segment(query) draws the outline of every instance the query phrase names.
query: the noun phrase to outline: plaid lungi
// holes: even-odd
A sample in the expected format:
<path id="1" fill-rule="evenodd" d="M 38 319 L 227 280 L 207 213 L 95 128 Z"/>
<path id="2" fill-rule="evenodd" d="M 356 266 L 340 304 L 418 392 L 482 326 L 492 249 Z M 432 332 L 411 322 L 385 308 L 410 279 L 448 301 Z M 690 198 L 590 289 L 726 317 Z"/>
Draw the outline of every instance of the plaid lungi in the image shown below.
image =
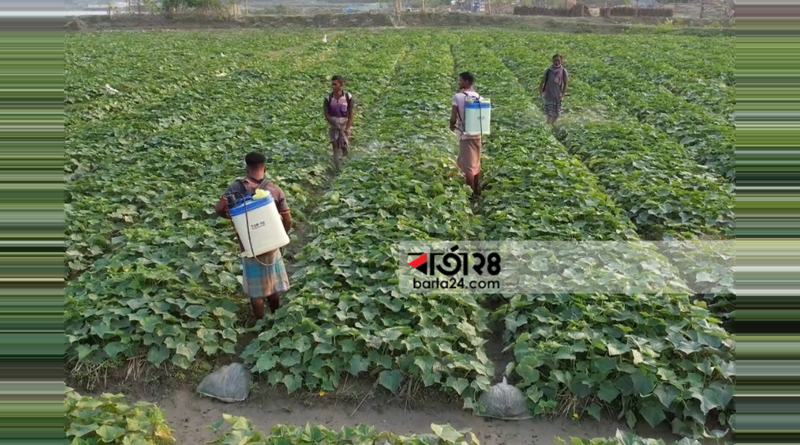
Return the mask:
<path id="1" fill-rule="evenodd" d="M 345 131 L 345 128 L 349 118 L 343 118 L 333 117 L 334 124 L 329 124 L 329 140 L 333 143 L 339 141 L 340 147 L 345 148 L 349 147 L 349 139 Z"/>
<path id="2" fill-rule="evenodd" d="M 277 250 L 258 256 L 258 261 L 254 258 L 243 257 L 243 284 L 245 293 L 250 299 L 263 298 L 281 292 L 288 291 L 290 288 L 288 276 L 285 267 L 280 249 Z"/>
<path id="3" fill-rule="evenodd" d="M 562 109 L 562 104 L 561 100 L 556 102 L 545 102 L 544 109 L 547 115 L 553 117 L 559 117 L 561 113 Z"/>

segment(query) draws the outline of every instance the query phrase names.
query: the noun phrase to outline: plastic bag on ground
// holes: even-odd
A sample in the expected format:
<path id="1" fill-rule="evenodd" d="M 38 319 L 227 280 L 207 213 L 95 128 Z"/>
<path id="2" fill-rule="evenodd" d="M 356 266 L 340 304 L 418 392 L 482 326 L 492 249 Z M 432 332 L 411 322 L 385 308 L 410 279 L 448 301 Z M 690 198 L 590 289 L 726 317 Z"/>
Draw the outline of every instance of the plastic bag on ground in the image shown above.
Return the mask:
<path id="1" fill-rule="evenodd" d="M 246 400 L 249 395 L 250 385 L 252 379 L 251 372 L 240 363 L 233 363 L 217 370 L 204 378 L 197 387 L 197 392 L 202 395 L 228 403 L 240 402 Z"/>
<path id="2" fill-rule="evenodd" d="M 530 411 L 527 407 L 526 398 L 522 391 L 514 386 L 508 384 L 505 376 L 502 382 L 491 387 L 480 396 L 479 403 L 485 410 L 479 415 L 486 417 L 507 420 L 523 420 L 532 418 Z"/>

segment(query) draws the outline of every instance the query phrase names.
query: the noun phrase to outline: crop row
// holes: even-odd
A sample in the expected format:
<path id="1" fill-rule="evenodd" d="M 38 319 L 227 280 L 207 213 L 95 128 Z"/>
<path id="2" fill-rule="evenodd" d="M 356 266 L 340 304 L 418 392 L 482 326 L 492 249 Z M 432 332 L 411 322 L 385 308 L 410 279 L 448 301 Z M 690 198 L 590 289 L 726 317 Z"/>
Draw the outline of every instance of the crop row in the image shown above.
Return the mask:
<path id="1" fill-rule="evenodd" d="M 735 65 L 735 39 L 727 38 L 715 38 L 688 36 L 675 36 L 661 35 L 655 39 L 648 35 L 594 35 L 573 36 L 585 45 L 590 46 L 595 50 L 593 54 L 615 56 L 615 60 L 629 62 L 628 70 L 643 74 L 647 77 L 657 76 L 658 72 L 648 70 L 656 64 L 662 64 L 685 69 L 710 85 L 719 81 L 728 85 L 733 85 L 735 81 L 734 69 Z"/>
<path id="2" fill-rule="evenodd" d="M 222 190 L 243 171 L 241 158 L 250 150 L 259 150 L 269 157 L 268 175 L 282 186 L 299 221 L 312 193 L 324 183 L 331 156 L 324 139 L 324 122 L 310 125 L 309 120 L 321 121 L 319 106 L 327 85 L 321 81 L 328 73 L 327 58 L 306 66 L 306 72 L 321 77 L 287 80 L 284 75 L 277 81 L 244 79 L 222 81 L 215 79 L 205 86 L 216 94 L 227 89 L 229 99 L 219 96 L 220 108 L 242 100 L 293 104 L 299 109 L 282 115 L 280 125 L 266 123 L 260 118 L 232 113 L 219 120 L 210 115 L 205 125 L 199 123 L 143 134 L 138 142 L 117 148 L 111 177 L 84 176 L 74 188 L 71 206 L 82 208 L 82 213 L 67 210 L 75 235 L 92 237 L 91 224 L 111 224 L 114 232 L 110 239 L 85 238 L 86 249 L 98 253 L 91 266 L 72 265 L 77 271 L 86 271 L 67 286 L 66 329 L 72 345 L 70 358 L 102 361 L 121 356 L 137 356 L 144 347 L 149 361 L 157 365 L 169 359 L 177 366 L 187 367 L 202 349 L 205 354 L 231 353 L 241 329 L 236 326 L 238 305 L 229 298 L 241 292 L 236 276 L 241 269 L 229 222 L 216 219 L 211 211 Z M 350 41 L 337 47 L 332 57 L 354 61 L 342 68 L 356 68 L 358 57 L 375 47 L 371 42 Z M 386 61 L 380 52 L 365 62 L 379 64 Z M 165 116 L 180 112 L 180 108 L 163 108 Z M 81 252 L 69 252 L 76 258 Z"/>
<path id="3" fill-rule="evenodd" d="M 615 57 L 612 66 L 621 69 L 632 66 L 636 66 L 636 73 L 638 78 L 643 81 L 662 86 L 672 93 L 688 102 L 732 121 L 734 110 L 734 89 L 726 84 L 726 76 L 711 77 L 694 64 L 690 63 L 680 68 L 675 68 L 675 61 L 665 60 L 654 60 L 641 54 L 626 52 Z"/>
<path id="4" fill-rule="evenodd" d="M 497 240 L 517 239 L 524 240 L 578 240 L 591 239 L 586 234 L 603 234 L 603 240 L 620 240 L 637 239 L 634 228 L 586 168 L 569 154 L 564 146 L 543 127 L 535 122 L 538 113 L 533 107 L 527 93 L 497 57 L 478 44 L 467 51 L 463 42 L 454 49 L 458 69 L 476 72 L 478 92 L 493 100 L 492 135 L 484 142 L 484 162 L 482 207 L 484 230 L 488 239 Z M 464 36 L 463 41 L 473 46 L 479 42 Z"/>
<path id="5" fill-rule="evenodd" d="M 685 434 L 701 434 L 708 413 L 714 410 L 725 411 L 733 395 L 730 349 L 731 340 L 706 309 L 693 305 L 681 286 L 670 286 L 661 275 L 641 273 L 618 278 L 665 287 L 662 295 L 551 294 L 547 295 L 516 295 L 494 315 L 504 318 L 506 326 L 504 338 L 516 357 L 512 370 L 538 414 L 562 411 L 585 413 L 601 419 L 604 410 L 611 416 L 625 417 L 631 427 L 641 418 L 653 426 L 669 419 L 675 431 Z M 481 60 L 478 89 L 491 97 L 498 106 L 491 140 L 505 147 L 492 154 L 492 162 L 500 172 L 512 169 L 514 178 L 533 178 L 528 189 L 518 180 L 504 181 L 502 190 L 487 182 L 484 211 L 488 223 L 497 214 L 513 213 L 519 220 L 532 222 L 545 221 L 547 230 L 516 230 L 516 220 L 495 221 L 496 230 L 507 240 L 544 239 L 622 239 L 635 240 L 635 234 L 622 238 L 607 226 L 583 225 L 579 218 L 552 221 L 547 219 L 550 207 L 589 213 L 588 202 L 564 204 L 565 187 L 547 196 L 538 196 L 538 189 L 552 183 L 545 176 L 583 175 L 570 189 L 586 190 L 584 184 L 591 177 L 580 162 L 574 159 L 539 127 L 519 98 L 526 95 L 516 76 L 476 38 L 464 36 L 464 41 L 455 52 L 459 68 L 468 69 L 472 60 Z M 654 254 L 653 259 L 662 271 L 671 270 L 667 262 Z M 602 201 L 602 188 L 594 182 L 593 201 Z M 624 218 L 618 218 L 611 227 L 630 227 Z M 523 201 L 515 196 L 537 193 L 536 199 Z M 512 133 L 503 130 L 514 121 L 518 124 Z M 574 235 L 576 224 L 584 229 L 579 238 Z M 519 121 L 521 116 L 526 116 L 527 130 Z M 553 157 L 560 158 L 561 164 L 550 164 Z M 607 206 L 613 209 L 614 203 L 606 197 Z"/>
<path id="6" fill-rule="evenodd" d="M 293 192 L 293 205 L 300 221 L 311 190 L 322 183 L 325 169 L 318 144 L 300 137 L 289 142 L 286 132 L 299 133 L 309 122 L 297 119 L 276 124 L 265 122 L 263 105 L 270 97 L 277 103 L 292 103 L 309 108 L 321 84 L 307 79 L 273 82 L 269 77 L 256 81 L 249 79 L 218 79 L 213 73 L 193 73 L 198 81 L 189 88 L 150 101 L 148 105 L 132 106 L 127 112 L 116 111 L 113 118 L 99 120 L 77 117 L 67 125 L 66 151 L 70 161 L 67 165 L 67 246 L 69 266 L 73 273 L 80 273 L 101 256 L 117 247 L 122 231 L 137 224 L 166 229 L 187 219 L 209 217 L 208 200 L 225 188 L 232 176 L 241 173 L 241 157 L 250 147 L 271 152 L 271 164 L 290 174 L 284 182 L 307 186 Z M 289 72 L 298 62 L 294 59 L 273 61 L 271 70 Z M 317 63 L 316 72 L 321 72 L 327 57 Z M 131 100 L 126 92 L 119 100 L 124 103 Z M 204 177 L 207 181 L 190 181 L 191 177 Z M 284 88 L 288 85 L 294 86 L 300 94 Z M 224 109 L 224 118 L 218 118 L 215 113 Z M 214 99 L 208 106 L 205 92 Z M 309 54 L 319 59 L 319 53 Z"/>
<path id="7" fill-rule="evenodd" d="M 699 234 L 713 235 L 732 231 L 733 214 L 731 185 L 709 174 L 696 164 L 684 148 L 650 126 L 629 118 L 609 99 L 587 85 L 581 77 L 575 76 L 571 81 L 571 93 L 566 104 L 569 112 L 559 133 L 562 140 L 572 153 L 578 156 L 598 178 L 605 189 L 619 206 L 625 210 L 643 239 L 660 240 L 663 236 L 684 237 Z M 536 61 L 541 66 L 542 55 L 535 50 L 497 39 L 492 47 L 530 91 L 536 91 L 539 73 L 544 68 L 537 68 Z M 536 100 L 536 94 L 528 92 Z"/>
<path id="8" fill-rule="evenodd" d="M 248 346 L 242 356 L 272 383 L 284 383 L 291 392 L 299 388 L 334 390 L 345 373 L 356 376 L 366 373 L 377 375 L 379 383 L 395 393 L 407 382 L 441 386 L 464 397 L 469 405 L 475 394 L 489 387 L 493 367 L 483 350 L 488 315 L 471 295 L 401 295 L 397 290 L 397 251 L 394 244 L 398 239 L 413 240 L 457 239 L 473 234 L 473 215 L 467 205 L 466 191 L 447 150 L 434 144 L 422 146 L 403 137 L 410 128 L 429 129 L 434 138 L 437 126 L 446 128 L 447 111 L 435 105 L 448 102 L 452 89 L 452 63 L 446 43 L 430 34 L 417 34 L 407 40 L 413 51 L 404 57 L 401 48 L 391 53 L 404 59 L 374 113 L 376 119 L 366 118 L 357 152 L 334 182 L 316 210 L 311 226 L 312 239 L 299 255 L 298 271 L 293 277 L 295 289 L 287 306 L 278 312 L 273 326 Z M 404 105 L 411 98 L 430 104 L 410 115 Z M 393 126 L 405 118 L 403 126 Z"/>
<path id="9" fill-rule="evenodd" d="M 615 54 L 597 56 L 595 48 L 590 50 L 580 45 L 579 40 L 571 43 L 571 51 L 574 51 L 572 66 L 575 75 L 611 97 L 619 105 L 631 111 L 640 121 L 651 124 L 665 132 L 671 138 L 687 148 L 699 164 L 706 166 L 714 173 L 732 180 L 735 175 L 733 158 L 734 142 L 734 130 L 731 125 L 728 115 L 724 116 L 708 112 L 700 106 L 692 104 L 676 96 L 664 87 L 653 83 L 651 79 L 642 80 L 639 76 L 629 71 L 630 66 L 623 66 L 614 61 L 620 57 Z M 539 43 L 546 46 L 547 40 Z"/>
<path id="10" fill-rule="evenodd" d="M 568 114 L 561 136 L 572 152 L 580 157 L 598 177 L 618 204 L 629 210 L 629 216 L 646 239 L 659 239 L 665 230 L 674 237 L 696 240 L 697 236 L 715 233 L 731 234 L 732 228 L 732 186 L 697 169 L 684 148 L 667 140 L 664 135 L 648 126 L 625 118 L 624 111 L 613 113 L 615 105 L 611 99 L 593 89 L 577 76 L 571 82 L 572 95 L 568 98 Z M 726 261 L 723 256 L 730 255 L 719 244 L 709 245 L 694 241 L 690 250 L 703 249 L 706 255 L 687 255 L 687 247 L 671 252 L 670 257 L 683 273 L 682 278 L 691 284 L 693 288 L 719 289 L 730 288 L 731 275 L 720 268 Z M 515 47 L 513 42 L 502 41 L 493 48 L 520 79 L 535 79 L 536 70 L 532 68 L 538 60 L 545 60 L 541 51 Z M 733 296 L 718 290 L 702 294 L 713 309 L 727 319 L 733 309 Z M 708 260 L 704 266 L 696 262 L 690 264 L 693 258 Z M 697 276 L 706 277 L 698 282 Z"/>
<path id="11" fill-rule="evenodd" d="M 302 59 L 303 51 L 310 55 L 313 50 L 300 33 L 274 36 L 267 41 L 259 31 L 245 31 L 227 34 L 155 32 L 143 34 L 135 33 L 123 33 L 106 38 L 71 35 L 66 37 L 65 52 L 65 100 L 68 125 L 96 124 L 107 119 L 124 120 L 129 112 L 134 112 L 143 107 L 149 107 L 175 94 L 204 84 L 210 77 L 227 70 L 254 67 L 263 70 L 275 62 L 278 67 L 293 58 L 280 59 L 281 54 L 293 52 Z M 116 94 L 106 91 L 105 84 L 116 90 Z"/>

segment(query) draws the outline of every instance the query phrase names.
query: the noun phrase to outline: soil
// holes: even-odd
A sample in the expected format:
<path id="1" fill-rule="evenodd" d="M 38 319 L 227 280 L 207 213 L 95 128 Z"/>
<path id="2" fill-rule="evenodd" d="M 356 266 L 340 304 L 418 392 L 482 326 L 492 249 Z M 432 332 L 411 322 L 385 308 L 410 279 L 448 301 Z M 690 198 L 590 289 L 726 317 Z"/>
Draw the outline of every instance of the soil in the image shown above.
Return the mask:
<path id="1" fill-rule="evenodd" d="M 138 384 L 128 387 L 114 386 L 83 393 L 96 395 L 102 392 L 124 392 L 131 401 L 142 400 L 157 403 L 164 412 L 177 440 L 181 444 L 203 444 L 215 439 L 215 434 L 206 428 L 221 419 L 223 414 L 243 416 L 251 420 L 257 429 L 267 432 L 276 425 L 285 424 L 302 426 L 309 423 L 338 430 L 344 426 L 371 425 L 380 431 L 389 431 L 404 435 L 431 433 L 430 425 L 448 423 L 457 429 L 469 428 L 478 438 L 482 445 L 548 445 L 556 443 L 556 438 L 582 437 L 587 438 L 615 436 L 617 429 L 631 431 L 625 424 L 612 421 L 597 422 L 593 419 L 573 421 L 563 418 L 548 419 L 544 418 L 519 421 L 507 421 L 487 419 L 473 415 L 470 411 L 461 409 L 457 401 L 442 400 L 437 392 L 423 390 L 408 403 L 404 400 L 391 400 L 393 396 L 382 390 L 373 390 L 373 384 L 363 381 L 348 385 L 347 394 L 306 394 L 289 397 L 283 388 L 267 388 L 264 383 L 256 383 L 247 402 L 228 404 L 198 395 L 189 386 L 178 384 L 177 389 L 166 389 L 176 384 L 149 386 Z M 677 439 L 665 428 L 654 430 L 647 428 L 637 428 L 635 432 L 644 437 L 662 439 L 669 444 Z"/>
<path id="2" fill-rule="evenodd" d="M 397 15 L 381 13 L 296 15 L 253 15 L 227 18 L 197 15 L 168 16 L 154 15 L 119 15 L 112 18 L 105 16 L 84 16 L 72 18 L 64 28 L 66 32 L 77 32 L 115 30 L 162 30 L 237 29 L 254 28 L 267 30 L 280 28 L 299 29 L 331 29 L 354 28 L 385 29 L 432 27 L 497 27 L 556 32 L 613 34 L 631 32 L 647 32 L 651 28 L 640 25 L 663 25 L 667 21 L 659 18 L 622 18 L 576 17 L 572 18 L 529 16 L 473 14 L 465 13 L 413 12 Z M 674 18 L 669 22 L 675 25 L 674 33 L 695 33 L 706 35 L 712 30 L 719 34 L 733 34 L 732 22 L 728 20 L 688 18 L 686 13 Z M 664 33 L 671 30 L 662 28 L 657 31 Z"/>

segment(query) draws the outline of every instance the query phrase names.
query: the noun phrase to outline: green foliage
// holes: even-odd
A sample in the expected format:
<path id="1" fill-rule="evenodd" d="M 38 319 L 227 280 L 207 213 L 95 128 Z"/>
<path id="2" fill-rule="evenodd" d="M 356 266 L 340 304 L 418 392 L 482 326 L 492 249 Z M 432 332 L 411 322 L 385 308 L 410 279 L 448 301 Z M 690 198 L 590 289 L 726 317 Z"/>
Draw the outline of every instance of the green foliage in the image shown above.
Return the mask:
<path id="1" fill-rule="evenodd" d="M 666 445 L 664 441 L 660 439 L 643 438 L 634 434 L 625 431 L 617 430 L 616 436 L 609 438 L 594 438 L 590 439 L 571 437 L 569 442 L 559 437 L 555 438 L 558 444 L 567 445 L 568 443 L 575 445 Z M 671 443 L 671 445 L 699 445 L 702 443 L 693 439 L 685 438 L 679 441 Z"/>
<path id="2" fill-rule="evenodd" d="M 348 32 L 347 40 L 308 31 L 276 35 L 247 31 L 228 33 L 150 33 L 68 36 L 66 56 L 67 293 L 66 322 L 70 361 L 99 361 L 145 355 L 154 366 L 167 362 L 182 367 L 216 354 L 231 353 L 243 330 L 237 316 L 240 266 L 230 224 L 213 218 L 212 207 L 230 181 L 242 173 L 242 155 L 255 149 L 269 156 L 268 174 L 285 190 L 297 223 L 307 233 L 308 243 L 289 245 L 286 258 L 296 267 L 291 292 L 269 326 L 242 353 L 248 365 L 273 385 L 282 384 L 290 391 L 336 389 L 345 374 L 375 376 L 377 383 L 395 394 L 414 381 L 443 388 L 474 408 L 477 395 L 489 386 L 495 370 L 484 349 L 491 316 L 473 294 L 402 295 L 397 292 L 397 240 L 573 240 L 618 241 L 727 235 L 732 226 L 730 95 L 732 60 L 720 50 L 705 51 L 694 38 L 582 36 L 522 36 L 517 33 Z M 565 413 L 625 419 L 629 425 L 671 423 L 675 433 L 701 437 L 708 414 L 726 421 L 732 409 L 732 340 L 706 306 L 725 315 L 732 310 L 732 299 L 713 290 L 702 303 L 693 304 L 681 281 L 664 274 L 641 273 L 619 276 L 620 284 L 663 286 L 663 295 L 516 295 L 493 315 L 505 321 L 504 341 L 516 360 L 505 370 L 525 393 L 535 414 Z M 468 203 L 469 193 L 454 162 L 456 142 L 446 129 L 456 72 L 474 71 L 479 92 L 493 100 L 493 129 L 484 144 L 484 188 L 479 217 Z M 329 186 L 330 151 L 320 108 L 332 74 L 345 74 L 358 103 L 353 156 Z M 574 80 L 565 110 L 584 119 L 565 119 L 566 131 L 555 135 L 542 125 L 536 88 L 553 50 L 563 45 Z M 315 428 L 280 427 L 266 443 L 379 436 L 365 426 L 336 432 Z M 234 443 L 257 434 L 246 420 L 229 418 L 235 429 L 217 443 Z M 726 282 L 726 273 L 709 266 L 695 277 L 678 277 L 685 282 Z M 442 426 L 447 443 L 463 443 L 464 435 Z M 666 258 L 653 252 L 652 259 L 659 271 L 672 270 Z M 670 67 L 672 58 L 694 66 L 686 71 Z M 391 444 L 424 440 L 386 435 Z M 116 422 L 100 434 L 116 435 Z"/>
<path id="3" fill-rule="evenodd" d="M 108 444 L 131 445 L 167 445 L 176 443 L 172 435 L 173 431 L 168 427 L 164 413 L 155 405 L 144 402 L 138 402 L 132 405 L 126 403 L 123 395 L 102 394 L 99 398 L 82 396 L 70 388 L 67 388 L 65 406 L 67 419 L 66 436 L 72 445 L 91 445 Z"/>
<path id="4" fill-rule="evenodd" d="M 476 436 L 468 430 L 457 430 L 448 424 L 444 425 L 431 424 L 432 434 L 405 436 L 398 435 L 390 432 L 378 432 L 373 426 L 359 425 L 355 427 L 342 427 L 340 431 L 331 430 L 323 426 L 307 425 L 303 427 L 280 425 L 273 428 L 270 435 L 255 429 L 250 421 L 243 417 L 224 415 L 223 419 L 211 426 L 212 430 L 220 432 L 222 426 L 227 423 L 231 430 L 223 434 L 209 445 L 229 445 L 245 443 L 256 443 L 268 445 L 288 444 L 301 445 L 314 445 L 324 443 L 328 445 L 365 444 L 371 443 L 393 445 L 426 445 L 430 444 L 445 445 L 480 445 Z"/>
<path id="5" fill-rule="evenodd" d="M 713 410 L 728 412 L 733 393 L 732 339 L 704 307 L 693 305 L 682 287 L 665 287 L 662 295 L 617 295 L 587 294 L 516 295 L 493 315 L 505 321 L 504 339 L 517 360 L 506 371 L 516 376 L 537 414 L 576 413 L 602 418 L 604 413 L 625 419 L 631 428 L 642 420 L 655 426 L 670 418 L 675 433 L 703 436 L 706 416 Z M 534 61 L 526 57 L 530 47 L 510 46 L 511 37 L 500 36 L 487 44 L 505 59 L 501 60 L 480 44 L 484 37 L 465 36 L 454 54 L 459 71 L 475 60 L 480 60 L 478 91 L 502 105 L 492 112 L 495 124 L 487 151 L 492 154 L 492 165 L 504 181 L 495 183 L 488 174 L 483 211 L 494 233 L 503 233 L 502 239 L 536 239 L 637 240 L 637 236 L 616 207 L 617 203 L 627 209 L 631 202 L 610 199 L 602 190 L 615 191 L 592 181 L 586 166 L 568 154 L 567 149 L 540 127 L 541 116 L 519 97 L 537 98 L 523 87 L 538 87 Z M 645 278 L 655 286 L 666 286 L 663 276 L 620 276 L 619 281 L 643 286 Z M 720 209 L 699 200 L 684 203 L 686 209 L 713 212 Z M 599 138 L 585 141 L 582 147 L 587 151 L 601 150 L 607 140 Z M 611 186 L 625 182 L 631 173 L 619 172 Z M 721 188 L 713 196 L 730 202 L 727 189 Z M 668 268 L 665 258 L 653 255 L 661 270 Z M 605 153 L 604 161 L 614 162 L 618 154 Z M 541 72 L 547 67 L 547 58 L 543 57 Z M 615 132 L 607 132 L 606 138 L 615 138 Z M 520 116 L 529 118 L 520 126 Z M 585 196 L 581 201 L 574 197 L 579 193 Z M 671 223 L 671 214 L 662 219 Z"/>
<path id="6" fill-rule="evenodd" d="M 242 356 L 273 384 L 283 383 L 291 393 L 299 388 L 334 390 L 344 375 L 374 374 L 380 385 L 395 393 L 412 378 L 427 386 L 438 385 L 465 399 L 469 407 L 479 392 L 488 388 L 494 369 L 483 348 L 488 316 L 473 295 L 401 295 L 397 289 L 397 258 L 395 241 L 449 239 L 475 236 L 473 215 L 466 203 L 469 195 L 446 147 L 438 148 L 437 141 L 447 141 L 447 107 L 437 106 L 452 96 L 452 78 L 446 73 L 452 68 L 447 42 L 423 32 L 405 40 L 415 51 L 388 77 L 378 77 L 394 88 L 370 88 L 360 97 L 368 103 L 381 102 L 358 133 L 365 151 L 355 156 L 322 199 L 311 222 L 312 239 L 299 255 L 293 286 L 297 290 L 286 307 L 277 312 L 272 330 L 263 333 L 247 347 Z M 382 65 L 391 69 L 404 55 L 404 46 L 398 45 L 392 53 L 396 59 Z M 410 138 L 425 138 L 425 146 Z"/>
<path id="7" fill-rule="evenodd" d="M 264 50 L 300 43 L 297 34 L 270 40 L 254 32 L 240 32 L 217 41 L 167 33 L 143 34 L 139 41 L 124 33 L 110 41 L 123 46 L 133 45 L 132 53 L 121 59 L 110 42 L 74 37 L 68 38 L 67 123 L 67 262 L 72 278 L 67 288 L 66 331 L 70 342 L 69 359 L 100 362 L 120 356 L 131 357 L 144 354 L 154 366 L 168 361 L 184 369 L 200 356 L 232 352 L 242 329 L 236 326 L 240 286 L 237 280 L 241 267 L 230 223 L 214 217 L 212 208 L 228 184 L 243 174 L 242 157 L 255 148 L 269 157 L 269 176 L 285 190 L 296 221 L 302 223 L 313 192 L 326 182 L 329 152 L 314 139 L 325 130 L 317 106 L 327 89 L 328 64 L 334 54 L 352 57 L 365 51 L 365 46 L 322 46 L 309 45 L 298 48 L 293 56 L 276 60 Z M 119 93 L 105 93 L 104 84 L 113 84 Z M 96 72 L 95 61 L 109 73 Z M 232 55 L 225 54 L 234 45 L 239 49 Z"/>

